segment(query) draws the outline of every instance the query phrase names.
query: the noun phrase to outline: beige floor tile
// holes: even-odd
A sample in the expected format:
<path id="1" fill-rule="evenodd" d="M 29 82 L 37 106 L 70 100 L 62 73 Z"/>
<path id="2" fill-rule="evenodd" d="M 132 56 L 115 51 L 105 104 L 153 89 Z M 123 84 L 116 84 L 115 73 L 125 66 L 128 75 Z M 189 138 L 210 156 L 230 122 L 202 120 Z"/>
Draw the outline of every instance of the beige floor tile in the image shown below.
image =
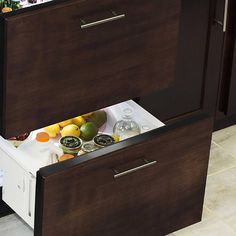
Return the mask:
<path id="1" fill-rule="evenodd" d="M 214 213 L 204 206 L 203 208 L 202 221 L 205 221 L 211 219 L 216 216 Z"/>
<path id="2" fill-rule="evenodd" d="M 222 148 L 214 143 L 212 143 L 211 148 L 209 165 L 208 170 L 208 175 L 210 175 L 226 169 L 236 166 L 236 158 L 231 155 L 228 153 Z"/>
<path id="3" fill-rule="evenodd" d="M 226 152 L 231 153 L 236 159 L 236 125 L 229 127 L 218 131 L 213 133 L 213 141 L 215 142 L 223 148 L 224 148 Z"/>
<path id="4" fill-rule="evenodd" d="M 233 135 L 221 142 L 219 144 L 224 150 L 232 155 L 236 158 L 236 133 Z"/>
<path id="5" fill-rule="evenodd" d="M 230 169 L 219 173 L 214 175 L 208 176 L 205 197 L 205 201 L 204 203 L 207 208 L 222 218 L 230 217 L 236 214 L 236 167 L 234 167 Z"/>
<path id="6" fill-rule="evenodd" d="M 236 233 L 236 214 L 231 217 L 224 219 L 225 222 L 232 227 L 235 231 Z"/>
<path id="7" fill-rule="evenodd" d="M 3 236 L 33 236 L 33 230 L 17 216 L 14 214 L 1 218 L 0 219 L 0 235 Z"/>
<path id="8" fill-rule="evenodd" d="M 236 236 L 236 233 L 232 228 L 222 221 L 214 218 L 212 219 L 195 224 L 189 227 L 183 229 L 174 233 L 175 236 Z"/>
<path id="9" fill-rule="evenodd" d="M 218 144 L 220 144 L 220 143 L 225 141 L 231 137 L 236 134 L 236 125 L 232 126 L 231 126 L 227 128 L 214 132 L 212 137 L 213 141 L 214 141 Z"/>

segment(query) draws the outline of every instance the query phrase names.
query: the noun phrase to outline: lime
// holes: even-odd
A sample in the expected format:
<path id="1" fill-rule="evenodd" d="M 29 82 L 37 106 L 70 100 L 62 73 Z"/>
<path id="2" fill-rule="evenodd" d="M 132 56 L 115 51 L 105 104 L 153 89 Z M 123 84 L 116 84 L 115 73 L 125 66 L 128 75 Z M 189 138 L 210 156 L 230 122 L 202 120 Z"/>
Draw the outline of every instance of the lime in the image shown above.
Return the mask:
<path id="1" fill-rule="evenodd" d="M 87 141 L 91 140 L 97 135 L 98 131 L 98 129 L 96 125 L 92 122 L 88 122 L 84 124 L 80 127 L 81 134 L 80 136 L 83 140 Z"/>

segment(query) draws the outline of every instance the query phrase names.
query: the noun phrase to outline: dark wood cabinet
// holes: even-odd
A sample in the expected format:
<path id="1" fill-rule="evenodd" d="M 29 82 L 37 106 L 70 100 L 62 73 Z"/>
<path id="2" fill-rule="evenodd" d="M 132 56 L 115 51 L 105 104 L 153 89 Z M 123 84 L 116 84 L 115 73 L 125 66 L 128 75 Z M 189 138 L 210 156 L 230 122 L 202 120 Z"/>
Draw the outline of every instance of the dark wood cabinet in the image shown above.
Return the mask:
<path id="1" fill-rule="evenodd" d="M 127 0 L 117 1 L 112 0 L 100 1 L 77 1 L 69 1 L 42 8 L 13 15 L 4 16 L 2 25 L 4 38 L 4 43 L 2 55 L 4 62 L 4 67 L 2 73 L 3 91 L 4 95 L 2 117 L 3 129 L 1 133 L 8 137 L 51 124 L 117 103 L 132 98 L 138 97 L 170 86 L 174 79 L 178 38 L 181 0 L 167 0 L 149 1 L 137 0 L 133 3 Z"/>
<path id="2" fill-rule="evenodd" d="M 236 17 L 236 2 L 231 0 L 216 0 L 212 2 L 211 22 L 209 44 L 208 60 L 206 66 L 206 78 L 207 84 L 205 98 L 205 108 L 215 116 L 215 129 L 219 129 L 236 123 L 236 96 L 235 98 L 236 90 L 236 82 L 235 69 L 236 59 L 235 55 Z"/>
<path id="3" fill-rule="evenodd" d="M 165 120 L 203 108 L 204 95 L 204 89 L 207 83 L 209 82 L 210 78 L 205 79 L 205 74 L 206 58 L 208 50 L 209 31 L 210 15 L 212 7 L 211 1 L 207 0 L 201 0 L 195 1 L 183 0 L 181 10 L 179 36 L 179 40 L 177 52 L 177 57 L 175 75 L 175 80 L 169 87 L 155 93 L 150 94 L 146 96 L 142 96 L 140 100 L 140 104 L 152 113 L 159 117 L 160 119 Z"/>
<path id="4" fill-rule="evenodd" d="M 236 42 L 234 42 L 234 52 L 233 57 L 232 70 L 230 78 L 230 81 L 228 95 L 228 99 L 227 114 L 230 115 L 236 115 Z M 234 40 L 236 40 L 235 38 L 234 36 Z M 236 14 L 235 15 L 236 17 Z"/>
<path id="5" fill-rule="evenodd" d="M 6 14 L 0 16 L 1 35 L 0 39 L 1 113 L 0 162 L 6 170 L 12 169 L 5 174 L 8 178 L 3 197 L 23 219 L 33 227 L 35 236 L 73 235 L 120 236 L 164 235 L 201 220 L 212 129 L 212 119 L 203 113 L 203 96 L 206 83 L 204 76 L 208 37 L 209 16 L 212 3 L 208 0 L 191 1 L 187 0 L 152 0 L 148 1 L 108 0 L 103 1 L 93 0 L 54 1 L 52 2 Z M 154 127 L 148 132 L 74 159 L 37 169 L 37 178 L 22 163 L 17 160 L 17 151 L 8 145 L 5 138 L 48 125 L 123 101 L 135 98 L 142 113 L 148 113 L 141 106 L 166 122 L 166 127 Z M 10 177 L 18 175 L 13 170 L 13 165 L 27 177 L 27 194 L 19 187 L 14 196 L 9 193 L 18 185 L 18 179 L 12 182 Z M 21 198 L 26 206 L 22 207 Z M 153 117 L 149 112 L 148 116 Z"/>

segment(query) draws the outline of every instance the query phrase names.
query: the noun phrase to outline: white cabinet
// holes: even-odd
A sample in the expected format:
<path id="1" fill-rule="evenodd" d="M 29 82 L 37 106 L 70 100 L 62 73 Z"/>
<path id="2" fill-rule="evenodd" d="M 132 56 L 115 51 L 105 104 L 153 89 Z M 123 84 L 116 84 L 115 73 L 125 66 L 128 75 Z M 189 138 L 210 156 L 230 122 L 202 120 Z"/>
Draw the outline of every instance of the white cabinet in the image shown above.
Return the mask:
<path id="1" fill-rule="evenodd" d="M 9 144 L 5 140 L 1 138 L 0 141 L 0 165 L 3 171 L 3 190 L 2 199 L 21 217 L 32 227 L 34 226 L 34 216 L 35 194 L 36 178 L 28 171 L 26 167 L 16 160 L 22 158 L 21 153 L 17 154 L 15 148 Z"/>

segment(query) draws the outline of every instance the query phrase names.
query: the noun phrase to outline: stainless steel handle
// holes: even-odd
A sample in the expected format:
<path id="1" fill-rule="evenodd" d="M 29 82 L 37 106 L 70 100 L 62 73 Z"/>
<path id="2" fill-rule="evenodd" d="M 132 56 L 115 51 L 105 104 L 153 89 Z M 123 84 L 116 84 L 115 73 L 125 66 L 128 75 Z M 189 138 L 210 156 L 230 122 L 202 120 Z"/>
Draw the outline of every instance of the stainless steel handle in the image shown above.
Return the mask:
<path id="1" fill-rule="evenodd" d="M 145 163 L 145 164 L 142 165 L 128 170 L 121 172 L 117 171 L 119 170 L 113 169 L 113 170 L 115 173 L 114 178 L 118 178 L 129 174 L 137 171 L 151 166 L 156 164 L 158 162 L 156 161 L 149 161 L 145 159 L 143 159 Z"/>
<path id="2" fill-rule="evenodd" d="M 228 14 L 229 0 L 225 0 L 225 4 L 224 15 L 223 30 L 223 32 L 226 32 L 227 28 L 227 24 Z"/>
<path id="3" fill-rule="evenodd" d="M 28 216 L 31 217 L 32 215 L 31 206 L 32 208 L 32 198 L 31 200 L 32 196 L 31 198 L 32 186 L 32 181 L 33 180 L 29 179 L 29 192 L 28 207 Z"/>
<path id="4" fill-rule="evenodd" d="M 215 19 L 214 18 L 214 22 L 221 26 L 223 29 L 223 33 L 225 33 L 227 29 L 228 12 L 229 4 L 229 0 L 225 0 L 224 12 L 224 16 L 223 23 L 221 20 Z"/>
<path id="5" fill-rule="evenodd" d="M 126 17 L 126 15 L 124 14 L 118 14 L 114 11 L 111 11 L 111 12 L 113 16 L 109 18 L 104 19 L 89 23 L 86 23 L 86 21 L 82 19 L 81 20 L 81 29 L 84 29 L 92 27 L 98 25 L 113 21 L 115 21 Z"/>

